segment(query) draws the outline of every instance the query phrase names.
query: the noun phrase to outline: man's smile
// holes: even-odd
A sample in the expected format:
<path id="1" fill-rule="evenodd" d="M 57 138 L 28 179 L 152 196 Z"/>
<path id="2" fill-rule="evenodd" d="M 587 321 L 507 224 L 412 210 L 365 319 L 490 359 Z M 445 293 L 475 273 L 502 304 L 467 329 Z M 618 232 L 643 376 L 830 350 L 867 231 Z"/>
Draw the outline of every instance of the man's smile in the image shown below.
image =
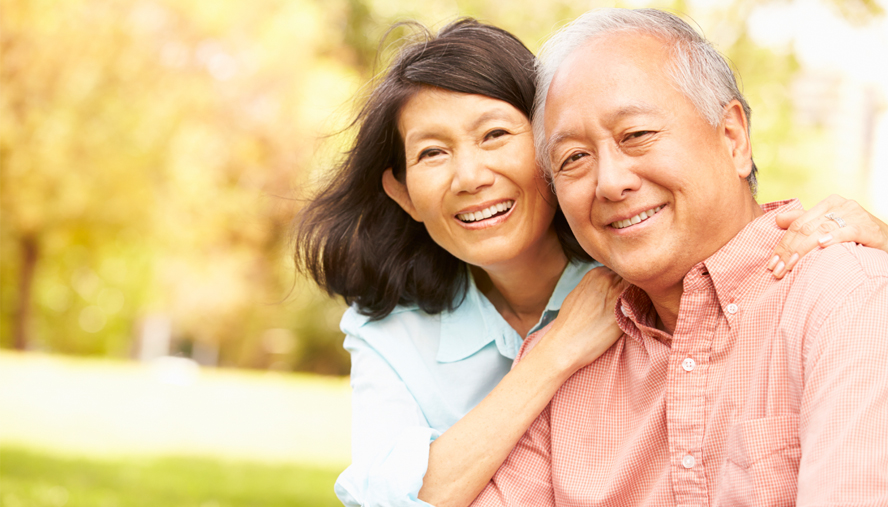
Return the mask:
<path id="1" fill-rule="evenodd" d="M 646 220 L 658 213 L 665 205 L 660 205 L 655 207 L 623 220 L 618 220 L 611 223 L 610 226 L 616 229 L 622 229 L 637 224 Z"/>

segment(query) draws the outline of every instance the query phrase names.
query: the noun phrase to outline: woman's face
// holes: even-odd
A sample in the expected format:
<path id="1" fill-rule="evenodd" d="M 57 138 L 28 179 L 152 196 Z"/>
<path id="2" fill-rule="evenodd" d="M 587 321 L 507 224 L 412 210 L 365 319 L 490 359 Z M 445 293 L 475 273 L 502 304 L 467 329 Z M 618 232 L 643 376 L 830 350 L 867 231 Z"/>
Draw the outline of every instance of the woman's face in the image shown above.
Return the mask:
<path id="1" fill-rule="evenodd" d="M 551 250 L 557 239 L 551 226 L 555 211 L 555 200 L 536 165 L 530 121 L 520 111 L 506 102 L 479 95 L 465 94 L 433 88 L 423 88 L 407 102 L 400 112 L 398 127 L 405 146 L 406 164 L 406 185 L 396 180 L 389 169 L 382 180 L 387 193 L 416 220 L 424 224 L 433 240 L 456 257 L 470 264 L 484 268 L 517 260 L 523 256 L 532 259 L 544 249 Z"/>

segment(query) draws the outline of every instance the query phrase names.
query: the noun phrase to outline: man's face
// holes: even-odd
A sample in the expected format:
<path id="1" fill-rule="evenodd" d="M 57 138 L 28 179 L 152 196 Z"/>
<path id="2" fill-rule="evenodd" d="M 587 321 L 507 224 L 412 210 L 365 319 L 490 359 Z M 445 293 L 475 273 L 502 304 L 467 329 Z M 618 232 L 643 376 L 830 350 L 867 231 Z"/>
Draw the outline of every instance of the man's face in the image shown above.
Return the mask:
<path id="1" fill-rule="evenodd" d="M 585 250 L 626 279 L 646 290 L 668 289 L 679 283 L 692 266 L 714 253 L 750 221 L 754 202 L 745 180 L 751 167 L 745 119 L 736 100 L 726 107 L 726 119 L 716 128 L 705 120 L 667 74 L 668 48 L 660 39 L 636 32 L 624 32 L 595 37 L 568 57 L 556 73 L 548 93 L 544 121 L 548 150 L 557 196 L 570 225 Z"/>

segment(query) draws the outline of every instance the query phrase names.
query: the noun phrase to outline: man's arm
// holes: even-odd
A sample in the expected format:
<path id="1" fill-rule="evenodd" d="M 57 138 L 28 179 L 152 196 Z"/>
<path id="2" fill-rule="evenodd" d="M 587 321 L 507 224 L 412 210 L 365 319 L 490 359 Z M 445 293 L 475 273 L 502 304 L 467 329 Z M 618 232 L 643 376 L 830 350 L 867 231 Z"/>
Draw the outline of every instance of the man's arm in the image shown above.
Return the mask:
<path id="1" fill-rule="evenodd" d="M 802 453 L 799 471 L 797 506 L 849 505 L 862 506 L 888 505 L 888 275 L 876 269 L 877 275 L 869 274 L 860 285 L 841 299 L 808 344 L 804 358 L 804 385 L 799 428 Z M 862 259 L 865 265 L 869 259 L 879 261 L 879 257 L 864 252 Z"/>
<path id="2" fill-rule="evenodd" d="M 472 504 L 472 507 L 490 507 L 497 506 L 520 507 L 526 506 L 543 507 L 555 505 L 551 474 L 551 448 L 549 418 L 549 407 L 547 407 L 531 425 L 486 487 Z"/>

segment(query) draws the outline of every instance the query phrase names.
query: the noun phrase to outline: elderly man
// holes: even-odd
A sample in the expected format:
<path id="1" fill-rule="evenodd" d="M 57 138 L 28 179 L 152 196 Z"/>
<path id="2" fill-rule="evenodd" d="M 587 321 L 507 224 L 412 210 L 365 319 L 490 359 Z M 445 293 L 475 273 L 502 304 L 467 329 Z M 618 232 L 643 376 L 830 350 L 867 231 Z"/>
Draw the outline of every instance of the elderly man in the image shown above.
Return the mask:
<path id="1" fill-rule="evenodd" d="M 534 129 L 541 163 L 550 169 L 559 201 L 583 248 L 634 285 L 622 294 L 616 317 L 625 334 L 605 355 L 570 378 L 525 435 L 474 505 L 888 505 L 888 254 L 847 243 L 829 247 L 804 258 L 790 275 L 777 281 L 766 268 L 772 249 L 781 236 L 773 215 L 800 206 L 797 200 L 760 205 L 753 199 L 754 173 L 748 129 L 749 110 L 726 63 L 711 46 L 682 20 L 658 10 L 610 10 L 589 12 L 554 36 L 542 53 Z M 526 342 L 524 354 L 543 333 Z"/>

